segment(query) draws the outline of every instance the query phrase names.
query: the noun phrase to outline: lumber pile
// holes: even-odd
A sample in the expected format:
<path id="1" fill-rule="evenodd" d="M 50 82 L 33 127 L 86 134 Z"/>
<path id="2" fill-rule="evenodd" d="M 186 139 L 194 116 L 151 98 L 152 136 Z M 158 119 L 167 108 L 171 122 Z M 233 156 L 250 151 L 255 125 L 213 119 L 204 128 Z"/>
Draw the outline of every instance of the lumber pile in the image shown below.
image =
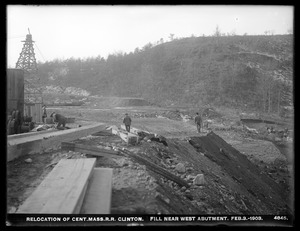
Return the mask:
<path id="1" fill-rule="evenodd" d="M 131 132 L 127 132 L 126 130 L 122 129 L 122 125 L 121 128 L 119 128 L 116 126 L 111 126 L 106 129 L 107 130 L 111 130 L 112 134 L 118 135 L 120 138 L 128 144 L 132 144 L 133 145 L 138 143 L 139 141 L 139 137 L 138 135 Z"/>
<path id="2" fill-rule="evenodd" d="M 109 214 L 110 212 L 112 169 L 108 168 L 95 168 L 96 158 L 86 158 L 82 159 L 62 159 L 35 190 L 18 209 L 17 213 L 32 214 Z"/>
<path id="3" fill-rule="evenodd" d="M 148 132 L 140 130 L 141 129 L 137 129 L 133 127 L 130 128 L 130 133 L 132 133 L 136 135 L 139 135 L 140 132 L 143 132 L 148 133 Z M 122 128 L 125 132 L 126 128 L 125 125 L 121 125 L 121 130 Z"/>

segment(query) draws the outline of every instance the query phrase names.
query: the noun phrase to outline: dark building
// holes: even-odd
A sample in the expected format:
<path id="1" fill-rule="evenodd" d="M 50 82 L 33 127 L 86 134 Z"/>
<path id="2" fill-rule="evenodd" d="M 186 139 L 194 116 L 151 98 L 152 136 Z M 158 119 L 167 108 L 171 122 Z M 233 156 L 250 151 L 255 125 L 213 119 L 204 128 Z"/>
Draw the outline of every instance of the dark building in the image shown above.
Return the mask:
<path id="1" fill-rule="evenodd" d="M 22 116 L 24 112 L 24 71 L 20 69 L 7 69 L 7 78 L 6 76 L 7 84 L 7 116 L 11 113 L 13 109 L 17 109 L 21 112 Z"/>

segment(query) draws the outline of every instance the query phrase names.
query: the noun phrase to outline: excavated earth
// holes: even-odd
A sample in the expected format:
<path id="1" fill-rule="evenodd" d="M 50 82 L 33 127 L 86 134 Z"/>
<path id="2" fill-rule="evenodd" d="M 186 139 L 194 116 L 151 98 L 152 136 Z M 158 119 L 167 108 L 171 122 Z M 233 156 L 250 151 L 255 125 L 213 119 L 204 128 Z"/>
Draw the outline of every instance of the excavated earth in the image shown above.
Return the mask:
<path id="1" fill-rule="evenodd" d="M 94 146 L 116 147 L 137 155 L 151 162 L 185 181 L 188 186 L 181 186 L 167 178 L 163 175 L 153 171 L 146 165 L 128 155 L 120 158 L 97 157 L 96 167 L 108 167 L 113 169 L 111 214 L 250 214 L 254 215 L 273 214 L 293 214 L 293 172 L 289 170 L 287 157 L 271 142 L 253 138 L 246 134 L 241 125 L 232 126 L 224 126 L 224 119 L 213 118 L 209 128 L 198 134 L 192 120 L 184 120 L 178 111 L 146 107 L 138 108 L 120 108 L 112 110 L 87 110 L 86 108 L 66 107 L 52 109 L 77 118 L 75 122 L 79 124 L 83 121 L 103 121 L 109 125 L 115 125 L 120 126 L 125 112 L 129 112 L 133 118 L 133 126 L 142 130 L 164 136 L 166 143 L 143 139 L 138 145 L 128 145 L 117 136 L 106 130 L 76 140 L 73 142 Z M 96 157 L 80 153 L 58 149 L 41 154 L 25 155 L 7 164 L 7 206 L 8 212 L 14 212 L 34 190 L 54 167 L 54 163 L 63 158 L 87 158 Z M 199 174 L 203 174 L 205 181 L 202 185 L 194 185 L 193 180 Z M 178 165 L 184 165 L 183 169 L 178 170 Z M 226 129 L 220 129 L 223 125 Z"/>

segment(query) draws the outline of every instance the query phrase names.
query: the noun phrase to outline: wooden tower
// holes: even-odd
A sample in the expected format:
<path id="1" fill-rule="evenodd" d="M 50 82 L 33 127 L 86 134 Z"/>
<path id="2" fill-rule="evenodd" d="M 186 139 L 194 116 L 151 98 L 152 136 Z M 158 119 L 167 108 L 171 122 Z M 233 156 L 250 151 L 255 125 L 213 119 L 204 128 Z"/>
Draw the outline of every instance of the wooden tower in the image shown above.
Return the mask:
<path id="1" fill-rule="evenodd" d="M 24 102 L 25 106 L 24 114 L 29 116 L 36 117 L 35 122 L 40 122 L 41 118 L 40 113 L 41 115 L 41 109 L 43 102 L 42 90 L 39 77 L 37 71 L 38 71 L 33 44 L 32 36 L 30 33 L 29 28 L 28 30 L 29 34 L 26 35 L 26 40 L 21 42 L 24 42 L 24 44 L 16 65 L 16 68 L 24 70 Z"/>
<path id="2" fill-rule="evenodd" d="M 18 60 L 16 64 L 16 68 L 22 69 L 33 73 L 37 71 L 37 65 L 34 50 L 33 45 L 34 41 L 32 40 L 32 36 L 30 33 L 29 29 L 28 28 L 29 34 L 26 35 L 26 40 L 21 42 L 24 42 L 23 48 L 21 52 Z"/>

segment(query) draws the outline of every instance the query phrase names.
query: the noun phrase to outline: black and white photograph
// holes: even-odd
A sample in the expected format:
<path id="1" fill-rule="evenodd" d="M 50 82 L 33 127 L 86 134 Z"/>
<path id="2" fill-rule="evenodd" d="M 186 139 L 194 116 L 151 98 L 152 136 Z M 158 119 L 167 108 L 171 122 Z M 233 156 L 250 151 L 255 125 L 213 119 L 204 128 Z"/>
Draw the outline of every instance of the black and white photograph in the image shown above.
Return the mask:
<path id="1" fill-rule="evenodd" d="M 293 227 L 295 220 L 294 104 L 294 5 L 73 5 L 6 5 L 6 204 L 6 226 L 252 226 Z"/>

